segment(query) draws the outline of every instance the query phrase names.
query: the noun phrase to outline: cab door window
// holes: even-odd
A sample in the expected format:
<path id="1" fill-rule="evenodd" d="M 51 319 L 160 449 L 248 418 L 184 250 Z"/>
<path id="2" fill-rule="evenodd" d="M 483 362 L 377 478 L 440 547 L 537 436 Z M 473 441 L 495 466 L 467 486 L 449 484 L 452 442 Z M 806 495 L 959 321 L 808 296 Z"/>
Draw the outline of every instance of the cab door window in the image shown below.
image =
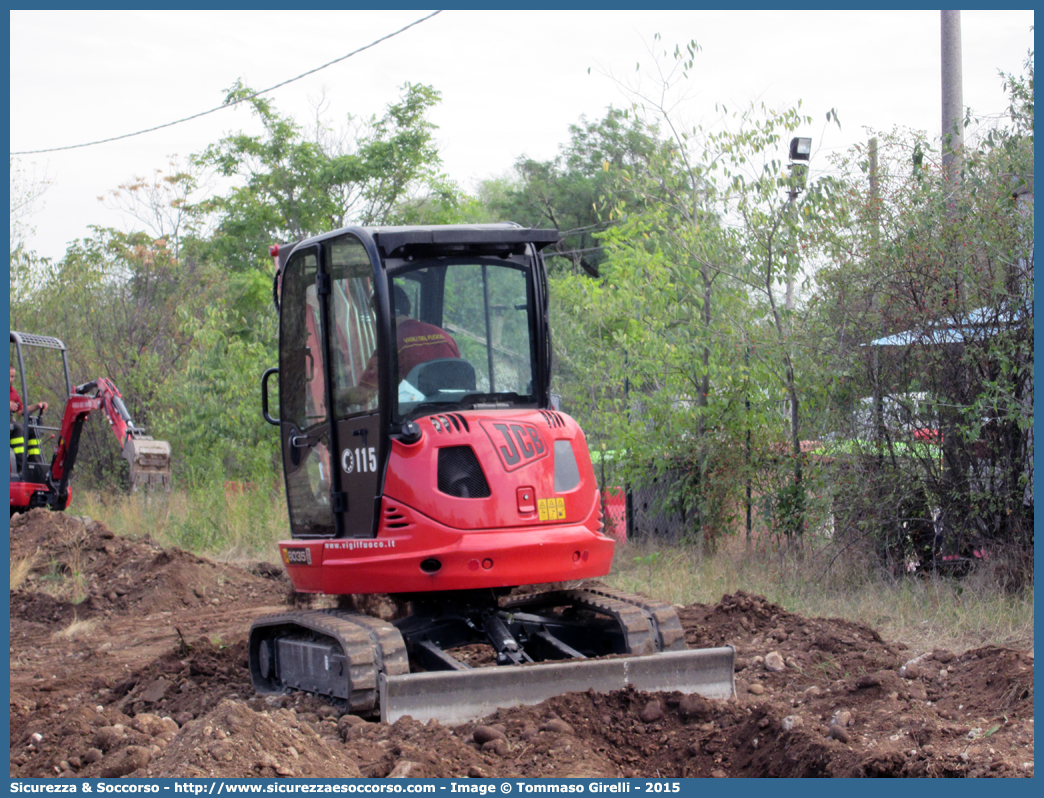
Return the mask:
<path id="1" fill-rule="evenodd" d="M 330 348 L 334 379 L 336 428 L 339 451 L 335 467 L 339 469 L 339 481 L 345 496 L 343 519 L 344 534 L 349 537 L 371 537 L 375 532 L 375 507 L 379 497 L 380 473 L 384 447 L 380 424 L 379 387 L 380 364 L 377 352 L 377 328 L 372 299 L 373 295 L 374 267 L 363 244 L 355 236 L 347 235 L 327 242 L 324 265 L 330 276 Z"/>
<path id="2" fill-rule="evenodd" d="M 492 396 L 497 402 L 526 403 L 534 401 L 533 293 L 527 270 L 509 262 L 479 258 L 421 263 L 411 268 L 397 271 L 392 283 L 397 343 L 397 417 L 424 411 L 432 406 L 461 404 L 475 395 Z"/>
<path id="3" fill-rule="evenodd" d="M 335 525 L 331 502 L 332 464 L 325 372 L 321 302 L 316 283 L 318 250 L 308 249 L 293 254 L 287 264 L 282 282 L 280 336 L 280 403 L 282 445 L 291 523 L 294 535 L 301 537 L 334 536 Z"/>
<path id="4" fill-rule="evenodd" d="M 334 369 L 337 418 L 342 418 L 361 413 L 370 413 L 377 409 L 378 368 L 376 323 L 373 305 L 373 267 L 363 246 L 356 238 L 338 239 L 328 245 L 327 264 L 331 275 L 331 321 L 333 328 L 331 347 Z"/>

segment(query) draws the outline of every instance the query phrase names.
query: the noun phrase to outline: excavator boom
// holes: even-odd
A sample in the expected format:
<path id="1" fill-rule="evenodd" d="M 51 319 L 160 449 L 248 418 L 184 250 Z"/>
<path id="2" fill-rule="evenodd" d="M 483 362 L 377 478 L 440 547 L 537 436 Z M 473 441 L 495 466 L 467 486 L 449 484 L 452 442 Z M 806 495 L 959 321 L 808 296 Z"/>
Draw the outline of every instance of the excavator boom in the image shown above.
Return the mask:
<path id="1" fill-rule="evenodd" d="M 110 379 L 102 377 L 76 387 L 66 405 L 60 429 L 59 440 L 51 466 L 51 479 L 59 485 L 67 484 L 75 459 L 83 423 L 91 413 L 101 410 L 107 418 L 111 430 L 122 448 L 122 457 L 129 462 L 132 489 L 144 485 L 170 487 L 170 443 L 155 440 L 135 425 L 118 389 Z"/>

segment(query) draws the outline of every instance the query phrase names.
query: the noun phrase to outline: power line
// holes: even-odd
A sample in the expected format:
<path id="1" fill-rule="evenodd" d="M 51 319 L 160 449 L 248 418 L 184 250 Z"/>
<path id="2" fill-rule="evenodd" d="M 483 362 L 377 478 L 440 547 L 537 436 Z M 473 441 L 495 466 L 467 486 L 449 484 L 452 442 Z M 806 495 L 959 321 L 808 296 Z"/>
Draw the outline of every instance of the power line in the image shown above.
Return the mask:
<path id="1" fill-rule="evenodd" d="M 599 228 L 607 228 L 614 223 L 610 221 L 605 222 L 600 222 L 567 230 L 559 232 L 562 236 L 569 235 Z"/>
<path id="2" fill-rule="evenodd" d="M 551 250 L 547 250 L 543 253 L 547 258 L 554 257 L 564 257 L 576 255 L 581 255 L 585 253 L 601 251 L 605 249 L 602 245 L 593 247 L 561 251 Z"/>
<path id="3" fill-rule="evenodd" d="M 349 58 L 373 47 L 404 32 L 409 29 L 426 21 L 441 13 L 441 9 L 436 11 L 347 54 L 306 72 L 245 97 L 199 113 L 174 121 L 139 131 L 81 144 L 28 151 L 11 152 L 10 155 L 15 156 L 47 153 L 82 148 L 129 138 L 180 124 L 239 104 L 250 100 L 308 76 Z"/>

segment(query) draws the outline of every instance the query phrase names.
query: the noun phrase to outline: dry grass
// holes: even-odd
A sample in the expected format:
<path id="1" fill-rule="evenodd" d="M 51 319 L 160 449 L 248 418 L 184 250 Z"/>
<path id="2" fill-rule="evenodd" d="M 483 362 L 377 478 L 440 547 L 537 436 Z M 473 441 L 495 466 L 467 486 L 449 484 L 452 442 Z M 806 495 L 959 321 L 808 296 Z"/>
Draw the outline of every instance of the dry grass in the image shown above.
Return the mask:
<path id="1" fill-rule="evenodd" d="M 10 590 L 16 590 L 23 586 L 38 561 L 38 554 L 35 553 L 29 556 L 10 561 Z"/>
<path id="2" fill-rule="evenodd" d="M 85 492 L 78 495 L 75 511 L 99 520 L 119 536 L 139 539 L 147 534 L 157 545 L 167 548 L 178 548 L 219 561 L 227 562 L 264 561 L 280 563 L 276 542 L 289 536 L 289 526 L 286 502 L 281 489 L 268 491 L 257 488 L 228 488 L 220 484 L 207 489 L 192 492 L 174 491 L 170 493 L 146 492 L 117 496 L 95 492 Z"/>
<path id="3" fill-rule="evenodd" d="M 885 639 L 904 643 L 918 651 L 941 647 L 962 650 L 988 644 L 1029 649 L 1033 644 L 1033 586 L 1013 591 L 990 569 L 982 569 L 960 580 L 941 576 L 894 578 L 868 567 L 866 558 L 854 556 L 829 562 L 825 550 L 806 552 L 801 556 L 745 550 L 742 544 L 729 546 L 713 556 L 700 558 L 682 547 L 619 546 L 609 582 L 620 589 L 641 591 L 675 603 L 716 603 L 725 594 L 741 590 L 762 595 L 791 612 L 811 617 L 840 617 L 863 622 L 875 628 Z"/>
<path id="4" fill-rule="evenodd" d="M 45 568 L 36 568 L 41 563 L 38 556 L 30 558 L 26 565 L 19 564 L 19 570 L 25 569 L 25 576 L 16 584 L 21 585 L 28 579 L 30 571 L 35 569 L 38 573 L 35 582 L 37 589 L 49 596 L 76 604 L 86 600 L 88 593 L 88 581 L 86 571 L 86 556 L 80 543 L 69 546 L 60 557 L 52 556 Z M 14 566 L 12 566 L 12 589 L 16 588 Z"/>
<path id="5" fill-rule="evenodd" d="M 80 546 L 73 546 L 66 553 L 65 561 L 68 572 L 66 590 L 74 603 L 80 603 L 86 599 L 88 586 L 85 570 L 86 562 L 84 551 Z"/>
<path id="6" fill-rule="evenodd" d="M 97 619 L 78 620 L 74 617 L 73 622 L 68 626 L 53 633 L 52 638 L 57 641 L 70 641 L 90 636 L 95 630 L 97 626 Z"/>

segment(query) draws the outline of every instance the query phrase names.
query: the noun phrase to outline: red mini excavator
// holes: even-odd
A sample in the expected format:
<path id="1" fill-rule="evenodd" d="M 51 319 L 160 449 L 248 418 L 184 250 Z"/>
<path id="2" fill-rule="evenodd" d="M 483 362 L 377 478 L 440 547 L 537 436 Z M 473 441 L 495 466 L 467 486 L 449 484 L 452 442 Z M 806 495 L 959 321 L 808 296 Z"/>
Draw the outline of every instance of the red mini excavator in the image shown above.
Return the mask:
<path id="1" fill-rule="evenodd" d="M 41 506 L 64 511 L 71 500 L 70 479 L 77 455 L 83 423 L 91 413 L 102 409 L 122 449 L 122 456 L 129 462 L 131 483 L 135 489 L 142 485 L 170 487 L 170 446 L 168 442 L 154 440 L 134 423 L 116 386 L 108 378 L 100 378 L 73 388 L 70 383 L 66 346 L 57 338 L 10 331 L 14 357 L 12 361 L 24 401 L 20 412 L 12 411 L 12 443 L 10 453 L 10 492 L 11 514 Z M 42 409 L 35 415 L 30 414 L 24 353 L 26 347 L 57 351 L 61 357 L 67 400 L 59 427 L 44 425 Z M 56 433 L 57 439 L 49 464 L 44 458 L 41 446 L 53 441 Z M 21 429 L 20 438 L 15 438 L 16 423 Z"/>
<path id="2" fill-rule="evenodd" d="M 259 618 L 250 629 L 249 656 L 253 684 L 262 693 L 301 689 L 326 696 L 354 713 L 453 722 L 484 716 L 498 707 L 535 703 L 565 692 L 614 689 L 677 690 L 721 698 L 734 694 L 732 647 L 687 651 L 680 622 L 670 605 L 602 587 L 515 592 L 517 586 L 571 583 L 608 574 L 615 544 L 603 531 L 599 493 L 584 434 L 574 420 L 551 405 L 548 285 L 541 249 L 557 240 L 557 232 L 502 225 L 348 228 L 272 249 L 277 259 L 275 298 L 280 317 L 279 364 L 262 377 L 262 415 L 280 430 L 291 536 L 278 545 L 296 591 L 336 595 L 391 594 L 410 614 L 390 622 L 347 610 L 303 610 Z M 269 413 L 269 382 L 278 376 L 278 418 Z M 469 667 L 464 652 L 486 651 L 487 667 Z"/>

